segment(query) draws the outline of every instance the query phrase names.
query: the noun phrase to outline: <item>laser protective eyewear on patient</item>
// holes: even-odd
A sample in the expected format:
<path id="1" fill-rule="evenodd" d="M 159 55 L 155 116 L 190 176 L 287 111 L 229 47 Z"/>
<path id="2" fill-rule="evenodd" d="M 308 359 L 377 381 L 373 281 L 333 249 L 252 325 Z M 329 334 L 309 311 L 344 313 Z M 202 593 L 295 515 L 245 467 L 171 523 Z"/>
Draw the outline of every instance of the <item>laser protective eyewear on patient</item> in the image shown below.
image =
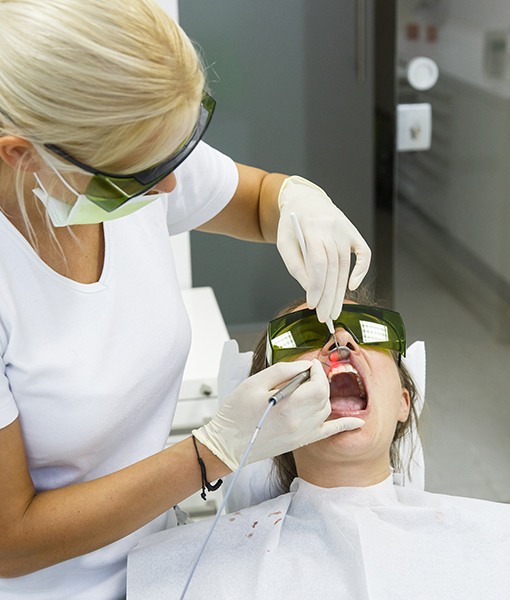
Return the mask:
<path id="1" fill-rule="evenodd" d="M 111 212 L 132 198 L 148 191 L 171 173 L 190 155 L 204 135 L 211 120 L 216 103 L 212 97 L 204 92 L 201 104 L 197 123 L 191 134 L 180 148 L 168 159 L 152 167 L 136 173 L 122 175 L 101 171 L 74 158 L 61 148 L 53 144 L 45 144 L 45 147 L 65 160 L 79 167 L 85 171 L 94 174 L 87 186 L 85 193 L 88 199 L 108 212 Z"/>
<path id="2" fill-rule="evenodd" d="M 268 366 L 278 362 L 290 360 L 308 351 L 320 349 L 326 344 L 331 335 L 326 325 L 318 321 L 315 310 L 303 309 L 288 314 L 270 321 L 267 328 L 266 359 Z M 405 326 L 399 313 L 391 310 L 376 307 L 352 304 L 345 304 L 338 318 L 333 321 L 335 329 L 342 328 L 346 330 L 360 346 L 367 346 L 395 351 L 401 356 L 405 356 L 406 344 Z"/>

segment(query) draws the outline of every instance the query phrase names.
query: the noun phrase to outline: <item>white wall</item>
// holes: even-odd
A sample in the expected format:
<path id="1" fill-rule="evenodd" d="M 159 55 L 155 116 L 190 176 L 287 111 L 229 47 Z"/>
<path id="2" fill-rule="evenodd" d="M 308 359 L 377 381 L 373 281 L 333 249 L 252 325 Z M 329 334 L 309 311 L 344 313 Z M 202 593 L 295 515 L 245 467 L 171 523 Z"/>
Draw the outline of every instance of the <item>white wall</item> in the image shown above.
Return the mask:
<path id="1" fill-rule="evenodd" d="M 398 4 L 399 18 L 401 23 L 422 15 L 426 20 L 430 20 L 438 25 L 444 20 L 449 18 L 454 21 L 459 21 L 483 30 L 490 29 L 501 29 L 506 30 L 510 28 L 510 5 L 508 0 L 400 0 Z"/>
<path id="2" fill-rule="evenodd" d="M 467 21 L 471 24 L 486 29 L 497 29 L 508 30 L 510 27 L 510 5 L 508 0 L 445 0 L 449 7 L 449 12 L 452 18 L 460 20 Z"/>
<path id="3" fill-rule="evenodd" d="M 164 8 L 174 19 L 178 20 L 178 0 L 157 0 L 158 4 Z"/>
<path id="4" fill-rule="evenodd" d="M 485 34 L 489 29 L 510 30 L 510 0 L 402 0 L 399 11 L 401 40 L 404 36 L 405 23 L 415 21 L 438 24 L 438 40 L 432 44 L 422 39 L 400 45 L 401 58 L 409 58 L 402 53 L 431 55 L 438 63 L 440 74 L 438 84 L 430 91 L 415 95 L 412 101 L 431 102 L 433 114 L 433 137 L 431 150 L 420 154 L 399 155 L 399 188 L 401 195 L 437 226 L 436 230 L 453 242 L 447 250 L 452 255 L 451 247 L 462 253 L 464 266 L 480 279 L 480 286 L 490 285 L 503 299 L 503 290 L 510 290 L 510 240 L 508 234 L 510 225 L 510 58 L 499 76 L 490 76 L 484 65 Z M 429 12 L 428 17 L 423 9 L 426 5 Z"/>

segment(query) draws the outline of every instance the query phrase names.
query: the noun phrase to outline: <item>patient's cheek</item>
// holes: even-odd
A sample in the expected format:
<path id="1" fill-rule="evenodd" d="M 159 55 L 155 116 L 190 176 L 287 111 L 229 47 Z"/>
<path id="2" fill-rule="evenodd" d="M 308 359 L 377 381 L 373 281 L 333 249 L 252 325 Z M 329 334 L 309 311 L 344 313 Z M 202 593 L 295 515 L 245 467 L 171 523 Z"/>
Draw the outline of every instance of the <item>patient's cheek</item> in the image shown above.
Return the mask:
<path id="1" fill-rule="evenodd" d="M 377 375 L 377 378 L 380 379 L 393 382 L 400 381 L 397 365 L 390 354 L 384 351 L 378 351 L 372 362 L 373 368 Z"/>

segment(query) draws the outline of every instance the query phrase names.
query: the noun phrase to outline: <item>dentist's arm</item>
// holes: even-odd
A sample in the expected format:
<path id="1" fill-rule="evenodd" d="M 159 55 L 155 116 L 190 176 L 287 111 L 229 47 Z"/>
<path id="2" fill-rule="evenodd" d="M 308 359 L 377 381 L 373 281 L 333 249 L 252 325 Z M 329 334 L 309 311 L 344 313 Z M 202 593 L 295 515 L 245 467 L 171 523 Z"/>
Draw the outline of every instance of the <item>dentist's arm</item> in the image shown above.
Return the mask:
<path id="1" fill-rule="evenodd" d="M 279 217 L 278 197 L 282 185 L 287 176 L 279 173 L 269 173 L 260 169 L 240 164 L 236 164 L 239 176 L 238 185 L 235 193 L 231 200 L 221 212 L 208 222 L 197 229 L 212 233 L 218 233 L 249 241 L 276 243 Z"/>
<path id="2" fill-rule="evenodd" d="M 21 576 L 95 550 L 113 542 L 133 532 L 201 488 L 201 473 L 191 438 L 118 471 L 93 480 L 46 491 L 36 491 L 29 472 L 20 424 L 17 420 L 0 431 L 0 577 L 10 578 Z M 218 414 L 205 426 L 194 432 L 209 481 L 213 481 L 227 474 L 238 465 L 243 452 L 248 444 L 274 390 L 311 365 L 308 360 L 277 364 L 245 380 L 226 400 Z M 287 398 L 276 405 L 270 414 L 253 449 L 250 461 L 268 458 L 344 430 L 358 427 L 364 423 L 358 419 L 340 419 L 324 422 L 330 413 L 329 384 L 321 366 L 315 361 L 310 380 Z"/>
<path id="3" fill-rule="evenodd" d="M 97 479 L 47 491 L 36 492 L 29 472 L 19 420 L 17 420 L 0 431 L 0 577 L 9 578 L 21 576 L 103 547 L 135 531 L 199 489 L 202 481 L 191 437 L 165 450 L 121 470 Z M 200 453 L 207 466 L 208 476 L 212 479 L 228 474 L 230 469 L 205 447 L 200 445 Z"/>

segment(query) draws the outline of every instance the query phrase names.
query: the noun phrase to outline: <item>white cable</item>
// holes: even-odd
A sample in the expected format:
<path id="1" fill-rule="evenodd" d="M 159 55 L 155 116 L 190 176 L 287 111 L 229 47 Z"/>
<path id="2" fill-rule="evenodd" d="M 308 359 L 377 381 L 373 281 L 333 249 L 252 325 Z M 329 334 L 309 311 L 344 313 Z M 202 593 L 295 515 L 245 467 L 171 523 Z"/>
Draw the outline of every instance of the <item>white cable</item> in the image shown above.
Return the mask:
<path id="1" fill-rule="evenodd" d="M 245 464 L 252 447 L 259 432 L 272 407 L 285 398 L 291 395 L 299 386 L 310 378 L 310 371 L 306 370 L 298 374 L 280 389 L 275 392 L 268 400 L 268 404 L 254 431 L 253 435 L 242 456 L 239 464 L 235 472 L 230 486 L 216 515 L 194 563 L 184 587 L 179 600 L 183 600 L 185 596 L 197 566 L 219 518 L 229 498 L 241 471 Z"/>
<path id="2" fill-rule="evenodd" d="M 233 489 L 241 471 L 245 464 L 254 442 L 265 420 L 271 409 L 276 403 L 275 399 L 271 398 L 260 420 L 256 427 L 249 443 L 245 450 L 238 466 L 234 474 L 229 488 L 218 511 L 205 539 L 194 563 L 186 582 L 179 600 L 183 600 L 186 594 L 191 581 L 205 548 L 209 540 L 219 518 L 229 498 L 230 494 Z"/>

